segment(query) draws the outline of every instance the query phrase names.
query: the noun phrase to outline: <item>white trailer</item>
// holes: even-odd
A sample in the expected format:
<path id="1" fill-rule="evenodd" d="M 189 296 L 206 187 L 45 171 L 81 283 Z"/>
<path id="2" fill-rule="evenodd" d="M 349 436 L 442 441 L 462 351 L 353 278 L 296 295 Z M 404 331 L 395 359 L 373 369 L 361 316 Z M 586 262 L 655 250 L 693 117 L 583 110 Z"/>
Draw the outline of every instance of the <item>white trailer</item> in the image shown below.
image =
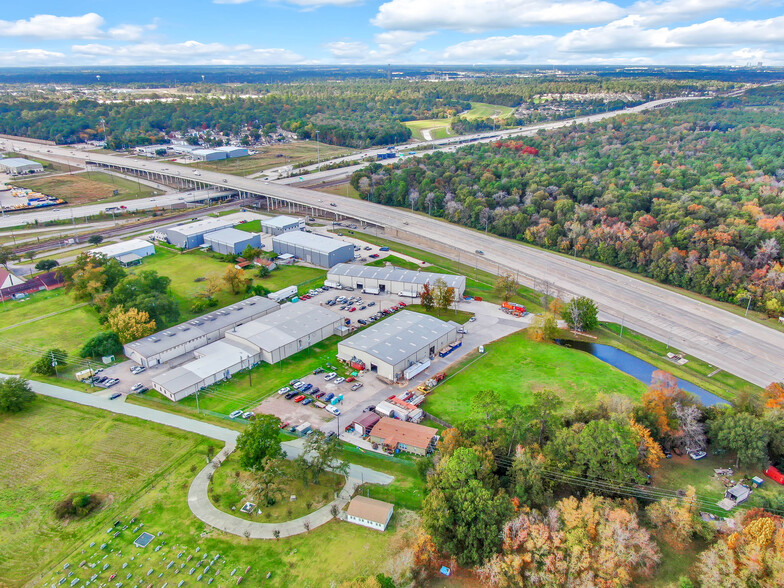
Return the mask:
<path id="1" fill-rule="evenodd" d="M 420 373 L 427 369 L 431 363 L 429 359 L 414 364 L 405 369 L 403 373 L 405 379 L 410 380 Z"/>
<path id="2" fill-rule="evenodd" d="M 290 286 L 275 292 L 273 292 L 267 295 L 268 298 L 277 302 L 290 298 L 297 295 L 297 286 Z"/>
<path id="3" fill-rule="evenodd" d="M 329 280 L 325 280 L 324 285 L 330 288 L 339 290 L 342 289 L 342 285 L 338 282 L 330 281 Z"/>
<path id="4" fill-rule="evenodd" d="M 364 288 L 362 292 L 365 294 L 379 295 L 380 293 L 380 289 L 376 288 Z"/>

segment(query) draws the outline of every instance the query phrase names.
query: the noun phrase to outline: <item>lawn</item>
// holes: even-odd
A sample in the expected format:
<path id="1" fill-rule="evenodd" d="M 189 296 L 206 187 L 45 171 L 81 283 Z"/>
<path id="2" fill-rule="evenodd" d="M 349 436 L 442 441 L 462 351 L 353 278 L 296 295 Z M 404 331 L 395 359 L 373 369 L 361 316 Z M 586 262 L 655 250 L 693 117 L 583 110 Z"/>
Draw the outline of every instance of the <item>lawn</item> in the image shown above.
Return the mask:
<path id="1" fill-rule="evenodd" d="M 451 119 L 446 118 L 444 119 L 431 119 L 408 121 L 402 123 L 412 131 L 412 138 L 419 140 L 425 140 L 444 139 L 450 136 L 449 130 L 451 123 Z M 425 131 L 429 131 L 429 137 L 426 136 Z"/>
<path id="2" fill-rule="evenodd" d="M 464 324 L 468 322 L 470 318 L 474 316 L 474 313 L 468 311 L 451 309 L 442 312 L 436 309 L 426 310 L 421 304 L 409 304 L 404 308 L 407 310 L 424 314 L 446 321 L 448 320 L 453 321 L 459 324 Z"/>
<path id="3" fill-rule="evenodd" d="M 415 262 L 409 261 L 393 255 L 388 255 L 388 256 L 374 260 L 365 264 L 365 265 L 373 267 L 384 267 L 387 263 L 391 263 L 392 265 L 400 268 L 414 271 L 418 270 L 422 267 Z"/>
<path id="4" fill-rule="evenodd" d="M 47 314 L 64 310 L 76 305 L 72 298 L 62 288 L 54 290 L 37 292 L 22 300 L 8 300 L 0 304 L 0 329 Z"/>
<path id="5" fill-rule="evenodd" d="M 479 118 L 506 118 L 514 112 L 514 108 L 510 107 L 477 102 L 471 102 L 472 109 L 458 115 L 464 118 L 471 120 Z"/>
<path id="6" fill-rule="evenodd" d="M 7 474 L 0 482 L 0 586 L 22 586 L 36 573 L 51 567 L 72 551 L 86 536 L 104 532 L 106 526 L 129 507 L 130 503 L 154 487 L 160 475 L 184 456 L 193 452 L 200 440 L 197 436 L 175 429 L 56 400 L 40 397 L 30 410 L 0 419 L 0 434 L 4 443 L 4 461 Z M 84 520 L 62 523 L 53 514 L 54 503 L 75 491 L 97 493 L 105 499 L 103 508 Z"/>
<path id="7" fill-rule="evenodd" d="M 283 472 L 290 478 L 277 502 L 273 506 L 258 505 L 257 509 L 263 510 L 260 516 L 255 510 L 250 515 L 239 511 L 246 502 L 258 502 L 251 492 L 252 480 L 249 472 L 240 468 L 238 458 L 234 454 L 215 471 L 211 482 L 210 493 L 211 500 L 219 509 L 244 519 L 259 522 L 280 522 L 299 518 L 330 503 L 346 483 L 346 477 L 330 472 L 325 472 L 320 475 L 319 483 L 305 486 L 301 477 L 296 474 L 293 464 L 290 460 L 283 460 Z M 289 500 L 289 496 L 297 496 L 294 502 Z"/>
<path id="8" fill-rule="evenodd" d="M 394 476 L 393 482 L 386 486 L 367 484 L 363 485 L 358 493 L 369 497 L 394 503 L 396 508 L 400 507 L 416 511 L 421 509 L 426 484 L 417 471 L 415 458 L 404 458 L 368 453 L 352 445 L 344 444 L 343 458 L 352 463 L 380 471 Z"/>
<path id="9" fill-rule="evenodd" d="M 286 143 L 260 148 L 261 152 L 254 155 L 217 161 L 193 163 L 189 166 L 242 176 L 247 176 L 271 168 L 309 163 L 317 163 L 319 154 L 322 162 L 335 158 L 349 155 L 354 152 L 351 148 L 335 146 L 322 143 L 318 147 L 315 141 L 298 141 L 293 143 Z"/>
<path id="10" fill-rule="evenodd" d="M 131 180 L 100 172 L 82 172 L 82 173 L 62 175 L 33 179 L 26 179 L 19 182 L 15 181 L 15 185 L 35 190 L 48 195 L 63 198 L 70 204 L 81 204 L 103 202 L 110 202 L 157 195 L 163 192 Z"/>
<path id="11" fill-rule="evenodd" d="M 360 193 L 352 187 L 349 182 L 324 187 L 316 185 L 308 188 L 322 193 L 357 199 L 360 199 Z"/>
<path id="12" fill-rule="evenodd" d="M 259 219 L 236 225 L 234 228 L 244 231 L 254 233 L 259 233 L 262 231 L 261 226 L 261 220 Z M 235 211 L 231 211 L 229 212 L 235 213 Z"/>
<path id="13" fill-rule="evenodd" d="M 529 405 L 533 391 L 548 389 L 558 394 L 563 401 L 564 409 L 593 402 L 598 394 L 620 394 L 638 401 L 646 389 L 646 385 L 586 353 L 563 347 L 553 343 L 537 343 L 530 340 L 526 331 L 519 331 L 487 345 L 483 356 L 474 351 L 455 367 L 448 370 L 448 379 L 427 397 L 424 410 L 453 424 L 460 423 L 470 416 L 471 399 L 481 390 L 495 390 L 509 404 Z"/>

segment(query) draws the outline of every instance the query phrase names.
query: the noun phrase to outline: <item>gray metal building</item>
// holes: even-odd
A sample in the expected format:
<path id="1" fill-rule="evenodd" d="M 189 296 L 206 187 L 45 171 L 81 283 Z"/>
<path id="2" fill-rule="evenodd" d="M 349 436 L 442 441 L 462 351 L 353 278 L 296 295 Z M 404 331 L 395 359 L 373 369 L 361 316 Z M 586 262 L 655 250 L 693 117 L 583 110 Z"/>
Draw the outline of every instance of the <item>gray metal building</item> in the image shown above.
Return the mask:
<path id="1" fill-rule="evenodd" d="M 0 171 L 17 175 L 42 172 L 44 171 L 43 165 L 37 162 L 21 158 L 4 158 L 0 160 Z"/>
<path id="2" fill-rule="evenodd" d="M 134 255 L 139 260 L 144 257 L 155 254 L 155 248 L 152 243 L 143 239 L 131 239 L 123 242 L 109 244 L 89 251 L 89 255 L 103 255 L 109 258 L 121 259 L 127 263 Z"/>
<path id="3" fill-rule="evenodd" d="M 154 366 L 187 354 L 218 340 L 228 331 L 255 319 L 279 310 L 280 306 L 275 302 L 266 298 L 255 296 L 234 304 L 149 336 L 124 345 L 124 354 L 133 361 L 146 367 Z"/>
<path id="4" fill-rule="evenodd" d="M 263 220 L 260 223 L 262 232 L 268 234 L 275 236 L 282 234 L 289 231 L 300 230 L 305 229 L 305 220 L 289 216 L 280 215 L 269 219 Z"/>
<path id="5" fill-rule="evenodd" d="M 441 350 L 458 339 L 458 324 L 452 321 L 443 321 L 425 314 L 403 310 L 384 320 L 369 327 L 347 339 L 338 343 L 338 359 L 348 362 L 358 360 L 364 363 L 367 369 L 390 381 L 396 381 L 403 377 L 403 371 L 416 363 L 431 359 Z"/>
<path id="6" fill-rule="evenodd" d="M 358 289 L 374 288 L 383 292 L 416 296 L 420 294 L 425 283 L 429 283 L 432 287 L 438 279 L 443 279 L 447 286 L 455 288 L 455 296 L 458 300 L 463 296 L 466 286 L 466 276 L 407 270 L 392 266 L 379 267 L 339 264 L 328 270 L 327 281 L 338 283 L 342 286 L 348 286 Z"/>
<path id="7" fill-rule="evenodd" d="M 286 233 L 273 237 L 273 250 L 279 254 L 291 254 L 304 261 L 319 266 L 329 268 L 339 263 L 350 261 L 354 259 L 354 248 L 352 244 L 340 240 L 301 231 L 291 231 Z"/>
<path id="8" fill-rule="evenodd" d="M 195 222 L 164 227 L 156 230 L 156 232 L 164 235 L 169 243 L 184 249 L 189 249 L 197 247 L 204 243 L 204 235 L 208 233 L 233 226 L 233 222 L 218 218 L 208 217 Z"/>
<path id="9" fill-rule="evenodd" d="M 215 147 L 214 151 L 219 151 L 225 153 L 228 158 L 233 158 L 246 156 L 250 155 L 248 149 L 243 147 L 229 146 L 223 146 L 219 147 Z"/>
<path id="10" fill-rule="evenodd" d="M 264 361 L 271 364 L 276 363 L 335 334 L 337 329 L 343 322 L 343 317 L 320 306 L 302 303 L 290 303 L 282 306 L 279 311 L 252 321 L 226 333 L 226 340 L 254 349 L 253 362 Z"/>
<path id="11" fill-rule="evenodd" d="M 203 161 L 214 161 L 219 160 L 226 159 L 228 156 L 226 152 L 213 149 L 197 149 L 190 152 L 190 155 L 196 159 Z"/>
<path id="12" fill-rule="evenodd" d="M 208 233 L 204 235 L 204 245 L 210 245 L 213 251 L 226 255 L 235 255 L 239 254 L 249 245 L 256 248 L 261 248 L 261 240 L 259 234 L 243 231 L 229 227 Z"/>

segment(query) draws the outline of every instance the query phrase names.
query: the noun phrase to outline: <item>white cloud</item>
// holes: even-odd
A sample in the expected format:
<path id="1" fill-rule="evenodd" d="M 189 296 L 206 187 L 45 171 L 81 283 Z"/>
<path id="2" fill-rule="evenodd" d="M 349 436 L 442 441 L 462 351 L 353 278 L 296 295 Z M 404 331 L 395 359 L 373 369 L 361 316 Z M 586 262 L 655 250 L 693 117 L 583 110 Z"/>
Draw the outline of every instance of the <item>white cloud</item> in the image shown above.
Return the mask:
<path id="1" fill-rule="evenodd" d="M 120 64 L 124 65 L 145 64 L 171 65 L 188 64 L 220 65 L 228 64 L 264 65 L 301 63 L 305 61 L 303 57 L 289 50 L 277 48 L 254 48 L 248 44 L 228 45 L 220 43 L 203 43 L 196 41 L 188 41 L 180 43 L 165 44 L 155 43 L 141 43 L 118 46 L 99 44 L 73 45 L 72 52 L 82 58 L 88 58 L 91 64 Z"/>
<path id="2" fill-rule="evenodd" d="M 273 0 L 271 1 L 289 4 L 299 7 L 308 9 L 312 9 L 324 6 L 349 6 L 361 4 L 363 0 Z"/>
<path id="3" fill-rule="evenodd" d="M 567 0 L 559 2 L 551 2 L 544 0 L 452 0 L 448 3 L 428 0 L 390 0 L 380 6 L 377 14 L 371 21 L 374 25 L 387 29 L 410 30 L 423 30 L 446 29 L 468 31 L 517 28 L 539 25 L 586 24 L 607 22 L 623 16 L 626 11 L 615 4 L 601 0 Z"/>
<path id="4" fill-rule="evenodd" d="M 484 61 L 530 61 L 530 51 L 554 42 L 556 38 L 550 35 L 515 35 L 511 36 L 497 36 L 481 39 L 476 39 L 456 44 L 446 48 L 443 52 L 444 59 L 457 63 L 472 63 Z"/>
<path id="5" fill-rule="evenodd" d="M 25 20 L 10 21 L 0 20 L 0 36 L 15 37 L 31 37 L 45 39 L 90 39 L 103 37 L 104 33 L 101 28 L 104 23 L 104 19 L 96 13 L 88 13 L 81 16 L 69 17 L 50 15 L 37 15 Z"/>
<path id="6" fill-rule="evenodd" d="M 680 22 L 728 8 L 738 7 L 738 0 L 666 0 L 659 2 L 652 0 L 640 0 L 629 8 L 629 14 L 638 15 L 642 17 L 646 25 L 651 26 L 662 24 Z"/>
<path id="7" fill-rule="evenodd" d="M 108 37 L 121 41 L 137 41 L 144 37 L 144 35 L 147 31 L 151 31 L 157 29 L 157 24 L 153 23 L 154 24 L 142 25 L 138 25 L 126 24 L 111 28 L 108 32 Z"/>
<path id="8" fill-rule="evenodd" d="M 45 65 L 54 65 L 63 63 L 66 54 L 40 49 L 26 49 L 7 52 L 0 52 L 0 65 L 4 66 Z"/>
<path id="9" fill-rule="evenodd" d="M 345 63 L 378 63 L 387 62 L 391 59 L 410 52 L 416 44 L 433 34 L 432 32 L 418 31 L 398 31 L 380 32 L 373 37 L 377 47 L 373 48 L 366 43 L 360 41 L 346 40 L 331 42 L 324 45 L 332 56 Z"/>
<path id="10" fill-rule="evenodd" d="M 340 60 L 351 60 L 362 61 L 366 59 L 370 49 L 367 44 L 357 41 L 336 41 L 325 44 L 325 48 L 336 58 Z"/>

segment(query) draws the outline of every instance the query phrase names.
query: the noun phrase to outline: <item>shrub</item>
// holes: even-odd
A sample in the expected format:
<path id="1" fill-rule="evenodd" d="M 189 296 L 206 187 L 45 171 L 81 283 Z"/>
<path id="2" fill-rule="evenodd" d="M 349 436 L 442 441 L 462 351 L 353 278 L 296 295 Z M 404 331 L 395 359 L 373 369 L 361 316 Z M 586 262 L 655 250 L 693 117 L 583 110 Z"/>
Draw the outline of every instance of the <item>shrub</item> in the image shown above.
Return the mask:
<path id="1" fill-rule="evenodd" d="M 81 492 L 70 494 L 64 499 L 55 505 L 55 517 L 60 520 L 84 518 L 101 505 L 101 500 L 97 495 Z"/>

